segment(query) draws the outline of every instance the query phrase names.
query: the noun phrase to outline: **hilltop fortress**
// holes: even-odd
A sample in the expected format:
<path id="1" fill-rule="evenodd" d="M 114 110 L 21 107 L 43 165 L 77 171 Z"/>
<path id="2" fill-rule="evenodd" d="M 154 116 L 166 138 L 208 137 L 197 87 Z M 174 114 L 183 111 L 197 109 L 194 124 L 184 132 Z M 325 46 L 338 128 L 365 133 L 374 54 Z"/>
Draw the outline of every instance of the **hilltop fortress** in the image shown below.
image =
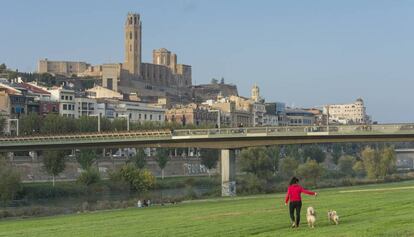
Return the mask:
<path id="1" fill-rule="evenodd" d="M 99 65 L 91 65 L 85 62 L 55 61 L 45 59 L 38 61 L 38 73 L 49 73 L 62 76 L 71 77 L 75 75 L 79 77 L 96 77 L 101 79 L 101 85 L 106 88 L 126 94 L 135 94 L 141 96 L 146 96 L 171 97 L 177 100 L 182 100 L 182 98 L 191 98 L 192 75 L 191 66 L 177 63 L 177 55 L 164 48 L 153 50 L 153 63 L 142 63 L 142 24 L 139 13 L 128 13 L 124 27 L 124 63 L 107 63 Z"/>

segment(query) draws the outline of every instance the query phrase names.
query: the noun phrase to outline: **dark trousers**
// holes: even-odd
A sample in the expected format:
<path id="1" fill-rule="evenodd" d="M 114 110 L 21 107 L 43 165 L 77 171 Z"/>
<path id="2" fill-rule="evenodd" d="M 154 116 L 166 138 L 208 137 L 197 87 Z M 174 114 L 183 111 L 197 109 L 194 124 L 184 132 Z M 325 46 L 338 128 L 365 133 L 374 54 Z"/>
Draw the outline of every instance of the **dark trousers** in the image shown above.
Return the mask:
<path id="1" fill-rule="evenodd" d="M 294 222 L 295 222 L 297 227 L 299 226 L 300 222 L 300 213 L 302 205 L 302 202 L 300 201 L 289 202 L 289 209 L 290 217 L 293 223 Z M 295 217 L 295 209 L 296 211 L 296 220 Z"/>

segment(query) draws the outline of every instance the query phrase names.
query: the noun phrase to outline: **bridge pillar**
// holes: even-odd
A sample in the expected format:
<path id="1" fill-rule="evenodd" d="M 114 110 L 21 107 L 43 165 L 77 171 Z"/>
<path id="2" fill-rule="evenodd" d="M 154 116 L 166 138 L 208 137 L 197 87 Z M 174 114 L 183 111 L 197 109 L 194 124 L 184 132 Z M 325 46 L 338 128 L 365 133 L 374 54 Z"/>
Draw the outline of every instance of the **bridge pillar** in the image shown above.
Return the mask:
<path id="1" fill-rule="evenodd" d="M 222 187 L 222 196 L 235 196 L 236 194 L 236 182 L 235 178 L 236 174 L 235 163 L 235 150 L 229 149 L 224 149 L 222 150 L 221 151 L 221 165 Z"/>

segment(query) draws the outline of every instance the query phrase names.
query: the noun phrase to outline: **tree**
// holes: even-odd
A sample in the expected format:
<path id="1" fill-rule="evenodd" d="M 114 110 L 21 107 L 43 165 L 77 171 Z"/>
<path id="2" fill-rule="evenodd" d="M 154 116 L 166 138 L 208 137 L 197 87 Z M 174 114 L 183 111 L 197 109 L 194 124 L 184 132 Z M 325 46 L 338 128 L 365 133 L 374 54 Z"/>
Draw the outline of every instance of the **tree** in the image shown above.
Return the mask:
<path id="1" fill-rule="evenodd" d="M 143 148 L 136 148 L 136 153 L 134 157 L 132 159 L 133 163 L 137 169 L 143 169 L 145 167 L 146 163 L 146 158 L 147 156 Z"/>
<path id="2" fill-rule="evenodd" d="M 396 168 L 396 158 L 395 151 L 393 147 L 384 147 L 381 151 L 381 157 L 380 168 L 381 172 L 380 176 L 383 177 L 394 172 Z"/>
<path id="3" fill-rule="evenodd" d="M 6 63 L 2 63 L 1 65 L 0 63 L 0 72 L 5 72 L 7 68 L 8 67 L 4 64 Z"/>
<path id="4" fill-rule="evenodd" d="M 65 168 L 65 153 L 61 151 L 45 151 L 43 155 L 43 164 L 47 173 L 52 176 L 53 188 L 55 185 L 55 176 L 56 176 L 62 172 Z"/>
<path id="5" fill-rule="evenodd" d="M 88 170 L 84 170 L 80 175 L 77 180 L 78 182 L 86 185 L 87 186 L 97 183 L 101 180 L 99 170 L 95 168 L 89 168 Z"/>
<path id="6" fill-rule="evenodd" d="M 79 153 L 79 154 L 76 155 L 76 159 L 77 161 L 80 165 L 83 170 L 88 170 L 92 165 L 96 159 L 97 155 L 96 156 L 96 151 L 91 149 L 81 149 Z"/>
<path id="7" fill-rule="evenodd" d="M 299 165 L 297 172 L 298 176 L 303 177 L 307 179 L 311 179 L 312 180 L 314 185 L 316 185 L 317 180 L 322 176 L 324 169 L 321 165 L 318 164 L 316 160 L 311 159 L 306 162 L 306 163 Z"/>
<path id="8" fill-rule="evenodd" d="M 98 118 L 96 117 L 82 116 L 78 119 L 77 119 L 75 123 L 76 123 L 77 131 L 82 132 L 97 132 L 98 130 Z"/>
<path id="9" fill-rule="evenodd" d="M 6 124 L 6 120 L 5 118 L 0 116 L 0 135 L 4 133 L 4 131 Z"/>
<path id="10" fill-rule="evenodd" d="M 21 189 L 21 180 L 19 172 L 4 159 L 4 157 L 0 156 L 0 199 L 5 205 L 7 201 L 13 200 L 18 191 Z"/>
<path id="11" fill-rule="evenodd" d="M 374 179 L 372 178 L 378 178 L 379 176 L 380 157 L 376 151 L 369 147 L 367 147 L 362 151 L 361 156 L 365 170 L 367 174 L 368 178 Z"/>
<path id="12" fill-rule="evenodd" d="M 302 161 L 302 156 L 300 151 L 300 147 L 297 145 L 286 145 L 285 147 L 285 151 L 286 157 L 290 157 L 298 161 Z"/>
<path id="13" fill-rule="evenodd" d="M 340 171 L 347 176 L 353 176 L 354 174 L 353 165 L 354 167 L 355 161 L 356 163 L 355 157 L 348 155 L 346 155 L 339 158 L 338 162 L 338 166 Z"/>
<path id="14" fill-rule="evenodd" d="M 352 168 L 353 170 L 353 171 L 357 177 L 361 178 L 365 176 L 366 174 L 364 165 L 362 161 L 356 161 Z"/>
<path id="15" fill-rule="evenodd" d="M 323 162 L 325 160 L 326 156 L 326 155 L 319 146 L 313 145 L 309 146 L 305 146 L 304 150 L 303 151 L 303 156 L 305 159 L 306 160 L 311 159 L 316 161 L 319 163 Z"/>
<path id="16" fill-rule="evenodd" d="M 19 133 L 25 135 L 30 135 L 37 134 L 39 133 L 42 126 L 42 119 L 38 114 L 34 113 L 30 113 L 28 114 L 23 116 L 19 121 Z"/>
<path id="17" fill-rule="evenodd" d="M 267 147 L 266 150 L 267 155 L 271 161 L 273 174 L 275 175 L 278 169 L 280 157 L 280 148 L 277 146 L 270 146 L 272 147 Z"/>
<path id="18" fill-rule="evenodd" d="M 164 178 L 164 170 L 168 162 L 169 154 L 169 150 L 164 148 L 158 148 L 156 152 L 156 160 L 160 169 L 161 169 L 161 176 L 163 180 Z"/>
<path id="19" fill-rule="evenodd" d="M 201 149 L 200 152 L 201 160 L 201 164 L 205 166 L 208 170 L 209 175 L 210 177 L 210 170 L 216 167 L 219 159 L 219 151 L 216 149 Z"/>
<path id="20" fill-rule="evenodd" d="M 39 84 L 41 84 L 47 87 L 51 87 L 58 84 L 57 83 L 56 77 L 48 73 L 43 73 L 41 74 L 37 74 Z"/>
<path id="21" fill-rule="evenodd" d="M 255 174 L 258 178 L 265 179 L 263 178 L 268 178 L 273 172 L 272 162 L 266 152 L 266 149 L 262 147 L 253 147 L 242 150 L 240 154 L 240 166 L 242 171 Z"/>
<path id="22" fill-rule="evenodd" d="M 143 169 L 143 170 L 138 169 L 132 164 L 126 164 L 119 170 L 111 175 L 111 179 L 115 181 L 120 181 L 124 182 L 128 184 L 132 190 L 145 192 L 154 187 L 156 180 L 154 176 L 148 171 Z"/>
<path id="23" fill-rule="evenodd" d="M 370 178 L 382 178 L 391 173 L 395 170 L 395 166 L 396 158 L 394 153 L 394 149 L 391 147 L 385 147 L 380 150 L 374 150 L 370 147 L 366 147 L 362 152 L 362 158 L 367 175 Z"/>
<path id="24" fill-rule="evenodd" d="M 338 159 L 341 157 L 342 153 L 342 146 L 338 144 L 335 143 L 332 147 L 332 154 L 333 162 L 336 164 L 338 164 Z"/>
<path id="25" fill-rule="evenodd" d="M 291 157 L 287 157 L 283 159 L 282 158 L 279 164 L 279 173 L 282 178 L 287 179 L 293 176 L 299 164 L 299 162 L 295 159 Z"/>

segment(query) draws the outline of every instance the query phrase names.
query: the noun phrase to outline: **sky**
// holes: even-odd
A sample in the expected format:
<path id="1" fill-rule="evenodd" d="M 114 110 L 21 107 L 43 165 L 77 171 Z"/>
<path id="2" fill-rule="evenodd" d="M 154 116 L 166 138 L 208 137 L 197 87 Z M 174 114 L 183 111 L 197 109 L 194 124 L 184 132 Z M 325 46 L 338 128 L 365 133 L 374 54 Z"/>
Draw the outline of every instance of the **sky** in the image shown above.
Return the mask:
<path id="1" fill-rule="evenodd" d="M 269 102 L 274 101 L 285 102 L 288 106 L 303 107 L 319 106 L 327 104 L 352 102 L 359 97 L 364 99 L 368 114 L 381 123 L 414 122 L 414 80 L 413 76 L 414 64 L 414 0 L 348 0 L 344 1 L 318 0 L 307 1 L 303 0 L 127 0 L 82 0 L 60 1 L 53 0 L 32 1 L 1 0 L 2 11 L 0 15 L 0 63 L 21 71 L 35 71 L 38 59 L 83 61 L 93 64 L 123 62 L 123 27 L 127 12 L 140 13 L 143 27 L 142 46 L 144 62 L 152 62 L 152 49 L 166 48 L 178 55 L 178 63 L 193 65 L 193 84 L 209 83 L 212 78 L 224 78 L 226 82 L 237 85 L 240 95 L 249 96 L 251 87 L 257 82 L 262 96 Z"/>

